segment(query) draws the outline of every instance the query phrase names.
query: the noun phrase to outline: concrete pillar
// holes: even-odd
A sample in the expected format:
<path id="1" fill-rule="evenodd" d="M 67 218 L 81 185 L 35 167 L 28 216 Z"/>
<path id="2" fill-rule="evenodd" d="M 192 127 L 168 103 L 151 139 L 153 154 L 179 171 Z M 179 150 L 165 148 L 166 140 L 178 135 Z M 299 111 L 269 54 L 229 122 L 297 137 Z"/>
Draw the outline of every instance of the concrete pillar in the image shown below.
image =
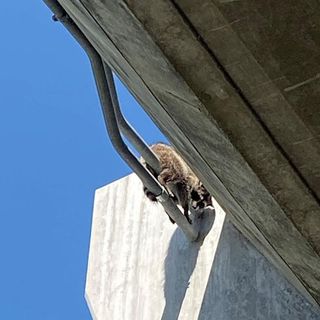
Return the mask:
<path id="1" fill-rule="evenodd" d="M 215 213 L 207 211 L 203 220 L 198 221 L 208 233 L 202 243 L 190 243 L 176 226 L 171 223 L 160 205 L 152 203 L 143 196 L 141 181 L 133 174 L 96 190 L 86 287 L 86 296 L 93 318 L 97 320 L 111 319 L 142 320 L 151 320 L 155 319 L 170 320 L 178 319 L 185 320 L 201 319 L 228 320 L 283 319 L 320 320 L 320 312 L 305 299 L 233 226 L 228 220 L 219 205 L 215 202 Z"/>

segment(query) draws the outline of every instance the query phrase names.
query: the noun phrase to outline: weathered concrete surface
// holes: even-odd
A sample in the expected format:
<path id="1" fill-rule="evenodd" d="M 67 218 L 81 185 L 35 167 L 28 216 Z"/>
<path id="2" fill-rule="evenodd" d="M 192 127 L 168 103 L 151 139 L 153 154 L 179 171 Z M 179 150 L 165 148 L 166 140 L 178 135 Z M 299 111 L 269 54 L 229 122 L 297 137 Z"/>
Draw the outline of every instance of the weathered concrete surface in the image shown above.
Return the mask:
<path id="1" fill-rule="evenodd" d="M 233 1 L 217 1 L 121 0 L 117 1 L 87 0 L 59 0 L 104 58 L 121 77 L 154 120 L 175 146 L 223 207 L 239 230 L 307 296 L 320 302 L 320 266 L 319 147 L 319 92 L 317 83 L 319 79 L 319 2 L 299 0 L 291 3 L 272 0 L 265 2 Z"/>
<path id="2" fill-rule="evenodd" d="M 151 320 L 155 319 L 172 320 L 178 319 L 183 320 L 207 319 L 224 320 L 277 320 L 283 319 L 320 320 L 320 310 L 315 308 L 291 285 L 277 271 L 225 218 L 223 210 L 215 203 L 216 213 L 206 217 L 202 222 L 205 227 L 211 226 L 207 236 L 202 244 L 190 243 L 177 227 L 171 224 L 161 206 L 153 204 L 144 197 L 141 183 L 135 175 L 130 175 L 96 191 L 86 288 L 86 297 L 95 320 L 109 319 L 118 320 Z"/>

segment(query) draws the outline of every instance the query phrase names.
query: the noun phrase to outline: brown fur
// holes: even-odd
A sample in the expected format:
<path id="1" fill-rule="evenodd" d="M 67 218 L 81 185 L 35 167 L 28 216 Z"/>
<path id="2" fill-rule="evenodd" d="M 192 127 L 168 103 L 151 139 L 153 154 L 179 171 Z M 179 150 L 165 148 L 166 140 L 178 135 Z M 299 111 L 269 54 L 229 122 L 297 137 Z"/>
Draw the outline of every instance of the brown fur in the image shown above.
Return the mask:
<path id="1" fill-rule="evenodd" d="M 160 162 L 160 174 L 157 176 L 152 168 L 142 159 L 140 160 L 166 189 L 173 200 L 183 208 L 184 215 L 191 224 L 188 212 L 190 203 L 194 208 L 201 209 L 211 204 L 211 196 L 200 181 L 189 167 L 174 149 L 173 147 L 162 143 L 158 143 L 151 146 L 151 148 L 158 157 Z M 157 201 L 156 197 L 144 186 L 144 191 L 147 197 L 152 201 Z M 175 222 L 169 217 L 173 223 Z"/>

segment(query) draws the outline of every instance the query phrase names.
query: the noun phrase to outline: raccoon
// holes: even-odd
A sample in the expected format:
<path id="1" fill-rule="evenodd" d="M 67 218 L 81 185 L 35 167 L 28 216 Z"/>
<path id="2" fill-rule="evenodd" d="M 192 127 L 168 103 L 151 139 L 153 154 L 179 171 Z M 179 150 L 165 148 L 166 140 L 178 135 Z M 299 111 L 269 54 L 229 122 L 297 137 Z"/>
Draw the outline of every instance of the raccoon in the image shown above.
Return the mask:
<path id="1" fill-rule="evenodd" d="M 142 163 L 157 179 L 161 185 L 165 187 L 173 201 L 178 204 L 183 208 L 183 212 L 190 225 L 192 222 L 189 216 L 189 211 L 190 205 L 195 209 L 202 209 L 207 206 L 212 205 L 210 194 L 203 185 L 190 168 L 172 147 L 163 143 L 158 143 L 150 146 L 153 151 L 158 157 L 160 164 L 160 171 L 159 175 L 141 158 Z M 143 190 L 145 194 L 151 201 L 156 202 L 157 200 L 155 195 L 144 186 Z M 169 216 L 170 222 L 175 223 L 175 221 Z"/>

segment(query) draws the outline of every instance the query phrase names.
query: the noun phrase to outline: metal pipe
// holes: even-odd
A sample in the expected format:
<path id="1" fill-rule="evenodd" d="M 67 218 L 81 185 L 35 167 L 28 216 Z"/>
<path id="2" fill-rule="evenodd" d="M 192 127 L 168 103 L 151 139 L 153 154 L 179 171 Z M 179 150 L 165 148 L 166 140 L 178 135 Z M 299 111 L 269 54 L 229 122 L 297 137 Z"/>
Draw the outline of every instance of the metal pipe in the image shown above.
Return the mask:
<path id="1" fill-rule="evenodd" d="M 92 45 L 83 34 L 81 30 L 77 26 L 61 5 L 55 0 L 43 0 L 44 2 L 54 14 L 53 20 L 61 22 L 64 26 L 86 52 L 91 62 L 100 56 Z"/>
<path id="2" fill-rule="evenodd" d="M 105 63 L 103 63 L 104 69 L 110 90 L 112 100 L 118 123 L 123 133 L 145 160 L 154 170 L 158 175 L 160 171 L 160 166 L 158 158 L 154 153 L 147 145 L 140 136 L 139 136 L 122 115 L 119 104 L 115 88 L 111 68 Z M 72 35 L 86 52 L 92 64 L 92 62 L 101 57 L 95 49 L 72 20 L 61 5 L 57 1 L 45 0 L 44 1 L 54 14 L 53 20 L 60 21 Z"/>
<path id="3" fill-rule="evenodd" d="M 161 186 L 157 180 L 153 177 L 128 149 L 121 137 L 119 129 L 116 124 L 117 122 L 116 115 L 112 101 L 109 87 L 105 89 L 105 84 L 108 86 L 106 79 L 102 79 L 100 72 L 103 70 L 96 64 L 93 69 L 104 115 L 108 132 L 113 145 L 122 157 L 133 170 L 140 178 L 145 186 L 153 193 L 154 193 L 164 208 L 165 210 L 184 232 L 191 241 L 195 241 L 198 237 L 199 233 L 187 220 L 170 197 L 166 190 Z M 161 193 L 155 193 L 156 187 L 161 188 Z"/>
<path id="4" fill-rule="evenodd" d="M 107 80 L 106 79 L 102 60 L 100 57 L 92 60 L 92 67 L 94 75 L 102 108 L 104 118 L 106 125 L 107 130 L 111 141 L 114 147 L 120 155 L 140 178 L 145 186 L 153 193 L 157 196 L 161 195 L 164 191 L 163 187 L 159 183 L 149 172 L 137 159 L 130 151 L 127 147 L 122 138 L 117 124 L 117 120 L 116 115 L 114 110 Z"/>
<path id="5" fill-rule="evenodd" d="M 187 237 L 192 241 L 198 238 L 198 232 L 186 219 L 172 200 L 167 192 L 142 164 L 138 160 L 129 150 L 122 139 L 118 126 L 116 112 L 113 103 L 116 99 L 111 97 L 111 93 L 114 88 L 110 88 L 109 83 L 113 84 L 113 80 L 108 82 L 106 76 L 112 76 L 111 70 L 107 67 L 105 72 L 104 64 L 99 54 L 68 15 L 60 4 L 55 0 L 43 0 L 54 14 L 54 19 L 60 21 L 79 43 L 86 52 L 90 60 L 96 83 L 105 121 L 107 130 L 109 134 L 111 142 L 119 154 L 139 177 L 144 185 L 154 194 L 155 194 L 171 218 L 175 220 L 178 225 L 184 232 Z M 121 113 L 120 108 L 118 108 L 118 112 Z M 121 116 L 118 118 L 121 120 Z"/>
<path id="6" fill-rule="evenodd" d="M 148 146 L 138 134 L 126 120 L 123 115 L 121 111 L 114 83 L 113 75 L 110 67 L 104 62 L 104 68 L 111 96 L 112 101 L 116 116 L 118 124 L 121 130 L 121 131 L 137 150 L 148 164 L 151 166 L 154 171 L 158 174 L 160 173 L 160 164 L 158 158 L 152 150 Z"/>
<path id="7" fill-rule="evenodd" d="M 53 12 L 55 19 L 60 21 L 83 48 L 87 54 L 90 60 L 96 83 L 106 125 L 111 141 L 118 152 L 140 178 L 145 186 L 158 197 L 163 192 L 163 188 L 159 183 L 136 158 L 128 149 L 122 139 L 117 126 L 117 121 L 113 107 L 111 97 L 102 59 L 98 53 L 65 11 L 61 5 L 54 0 L 43 0 Z"/>

